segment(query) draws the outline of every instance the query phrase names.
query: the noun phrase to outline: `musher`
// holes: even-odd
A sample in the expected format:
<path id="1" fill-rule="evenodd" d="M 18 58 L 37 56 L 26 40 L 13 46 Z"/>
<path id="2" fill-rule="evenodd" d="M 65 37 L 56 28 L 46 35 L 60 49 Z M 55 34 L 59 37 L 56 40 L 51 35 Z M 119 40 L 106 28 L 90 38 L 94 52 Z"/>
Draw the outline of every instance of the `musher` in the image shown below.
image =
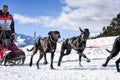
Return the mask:
<path id="1" fill-rule="evenodd" d="M 9 47 L 12 46 L 13 40 L 15 39 L 15 35 L 14 22 L 12 15 L 8 12 L 8 6 L 7 5 L 3 5 L 2 10 L 0 10 L 0 58 L 4 57 L 3 56 L 3 53 L 5 52 L 2 52 L 3 48 L 6 49 L 10 50 L 11 51 L 13 50 Z"/>

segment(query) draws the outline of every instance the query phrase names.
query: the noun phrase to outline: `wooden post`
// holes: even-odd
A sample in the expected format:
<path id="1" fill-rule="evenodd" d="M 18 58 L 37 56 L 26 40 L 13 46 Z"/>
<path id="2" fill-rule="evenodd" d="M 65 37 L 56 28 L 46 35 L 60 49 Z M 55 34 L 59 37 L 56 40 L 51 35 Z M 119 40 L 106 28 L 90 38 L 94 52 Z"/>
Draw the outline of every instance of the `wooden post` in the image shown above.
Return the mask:
<path id="1" fill-rule="evenodd" d="M 36 41 L 36 30 L 34 33 L 34 44 Z"/>

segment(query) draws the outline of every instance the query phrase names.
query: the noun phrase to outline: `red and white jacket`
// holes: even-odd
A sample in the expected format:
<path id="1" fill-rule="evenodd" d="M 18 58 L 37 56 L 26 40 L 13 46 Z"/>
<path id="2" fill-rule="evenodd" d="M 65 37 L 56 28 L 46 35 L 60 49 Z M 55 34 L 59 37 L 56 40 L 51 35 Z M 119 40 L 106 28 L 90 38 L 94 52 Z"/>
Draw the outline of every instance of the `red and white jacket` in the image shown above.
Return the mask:
<path id="1" fill-rule="evenodd" d="M 12 33 L 14 33 L 14 23 L 13 18 L 11 14 L 9 14 L 9 11 L 5 16 L 5 13 L 4 15 L 0 9 L 0 30 L 11 30 Z"/>

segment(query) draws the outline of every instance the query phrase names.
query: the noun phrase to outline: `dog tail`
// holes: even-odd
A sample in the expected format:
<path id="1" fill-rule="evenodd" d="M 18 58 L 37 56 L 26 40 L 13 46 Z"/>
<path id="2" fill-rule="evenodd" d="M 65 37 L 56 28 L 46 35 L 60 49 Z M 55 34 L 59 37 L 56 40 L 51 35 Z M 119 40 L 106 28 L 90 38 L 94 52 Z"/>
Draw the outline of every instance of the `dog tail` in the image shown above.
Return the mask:
<path id="1" fill-rule="evenodd" d="M 111 53 L 113 52 L 107 49 L 106 50 L 107 52 Z"/>
<path id="2" fill-rule="evenodd" d="M 27 48 L 27 52 L 28 50 L 29 52 L 33 50 L 35 48 L 33 47 L 30 49 Z"/>

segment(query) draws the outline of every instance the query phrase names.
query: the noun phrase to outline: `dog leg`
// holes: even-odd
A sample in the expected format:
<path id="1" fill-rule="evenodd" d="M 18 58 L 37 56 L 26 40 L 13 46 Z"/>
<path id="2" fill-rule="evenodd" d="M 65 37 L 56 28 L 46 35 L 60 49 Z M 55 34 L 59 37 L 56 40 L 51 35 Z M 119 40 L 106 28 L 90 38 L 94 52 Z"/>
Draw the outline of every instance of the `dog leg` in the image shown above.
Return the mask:
<path id="1" fill-rule="evenodd" d="M 39 69 L 39 62 L 42 58 L 43 57 L 43 53 L 41 53 L 37 62 L 37 69 Z"/>
<path id="2" fill-rule="evenodd" d="M 32 56 L 31 54 L 31 57 L 29 66 L 31 67 L 32 65 L 33 56 L 37 53 L 37 48 L 35 46 L 34 49 Z"/>
<path id="3" fill-rule="evenodd" d="M 50 65 L 51 69 L 54 69 L 53 65 L 54 53 L 53 51 L 51 54 L 51 64 Z"/>
<path id="4" fill-rule="evenodd" d="M 116 62 L 117 73 L 118 72 L 120 72 L 119 65 L 120 61 L 120 57 Z"/>
<path id="5" fill-rule="evenodd" d="M 61 62 L 64 55 L 62 54 L 64 53 L 61 53 L 59 58 L 58 65 L 59 67 L 61 64 Z"/>
<path id="6" fill-rule="evenodd" d="M 46 53 L 44 53 L 44 63 L 45 65 L 49 62 L 47 62 Z"/>
<path id="7" fill-rule="evenodd" d="M 58 67 L 59 66 L 61 65 L 62 57 L 63 59 L 65 49 L 62 48 L 61 51 L 58 63 Z"/>
<path id="8" fill-rule="evenodd" d="M 85 59 L 88 59 L 85 61 L 90 62 L 90 60 L 83 52 L 82 55 Z"/>
<path id="9" fill-rule="evenodd" d="M 82 67 L 83 67 L 81 64 L 81 59 L 82 57 L 79 53 L 79 66 Z"/>
<path id="10" fill-rule="evenodd" d="M 29 66 L 31 67 L 32 65 L 33 56 L 36 54 L 32 54 L 31 57 Z"/>
<path id="11" fill-rule="evenodd" d="M 22 62 L 22 66 L 24 64 L 26 57 L 25 53 L 23 51 L 21 58 Z"/>
<path id="12" fill-rule="evenodd" d="M 108 56 L 106 62 L 101 66 L 106 67 L 108 63 L 112 58 L 116 56 L 115 54 L 118 54 L 118 52 L 114 52 L 109 55 L 111 56 Z"/>
<path id="13" fill-rule="evenodd" d="M 112 55 L 111 55 L 108 57 L 107 58 L 106 62 L 101 66 L 106 67 L 108 63 L 112 57 Z"/>

